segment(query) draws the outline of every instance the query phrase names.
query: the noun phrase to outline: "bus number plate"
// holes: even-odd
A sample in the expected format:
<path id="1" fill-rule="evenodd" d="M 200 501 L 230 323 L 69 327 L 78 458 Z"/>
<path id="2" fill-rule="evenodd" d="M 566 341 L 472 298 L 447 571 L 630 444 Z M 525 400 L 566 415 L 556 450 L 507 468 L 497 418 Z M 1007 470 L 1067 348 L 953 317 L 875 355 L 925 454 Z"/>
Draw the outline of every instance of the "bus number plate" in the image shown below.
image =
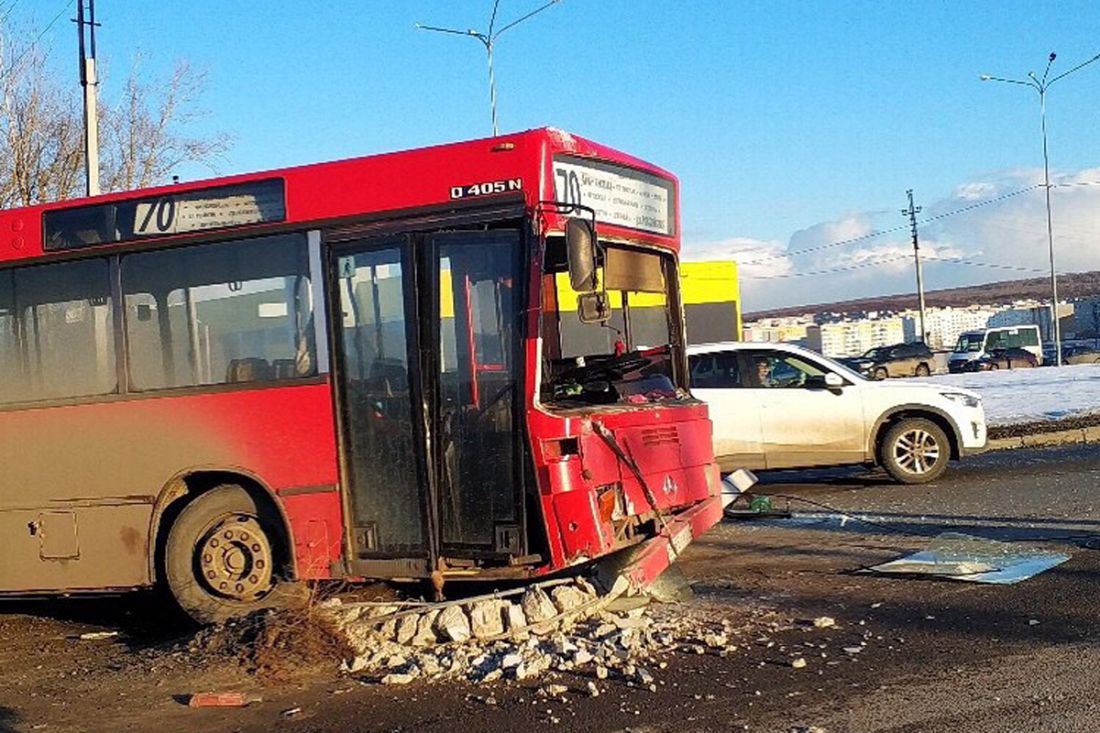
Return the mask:
<path id="1" fill-rule="evenodd" d="M 452 186 L 450 192 L 451 199 L 461 199 L 498 194 L 522 190 L 522 178 L 513 178 L 466 185 Z"/>

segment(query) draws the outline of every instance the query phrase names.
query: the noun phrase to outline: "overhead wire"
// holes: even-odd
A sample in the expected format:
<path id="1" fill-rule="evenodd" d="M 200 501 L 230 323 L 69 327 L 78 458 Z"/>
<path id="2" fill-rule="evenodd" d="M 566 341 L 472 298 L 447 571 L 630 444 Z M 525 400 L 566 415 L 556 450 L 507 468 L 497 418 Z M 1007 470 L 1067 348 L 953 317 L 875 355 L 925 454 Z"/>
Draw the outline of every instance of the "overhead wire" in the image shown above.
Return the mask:
<path id="1" fill-rule="evenodd" d="M 28 54 L 37 47 L 38 43 L 71 7 L 78 0 L 67 0 L 62 8 L 37 35 L 32 43 L 28 44 L 21 54 L 0 74 L 0 80 L 2 80 L 16 69 Z"/>
<path id="2" fill-rule="evenodd" d="M 738 262 L 739 266 L 748 266 L 788 258 L 802 254 L 846 245 L 907 229 L 907 225 L 893 228 L 873 231 L 861 236 L 819 245 Z M 910 257 L 906 256 L 886 257 L 864 263 L 806 271 L 757 276 L 746 273 L 741 277 L 751 280 L 769 280 L 830 274 L 878 266 Z M 927 224 L 994 204 L 1044 187 L 1043 183 L 1012 191 L 959 208 L 922 218 L 917 224 Z M 1010 271 L 1043 274 L 1046 270 L 1029 267 L 986 262 L 969 258 L 949 258 L 924 255 L 923 260 Z M 1052 184 L 1052 187 L 1100 185 L 1100 181 L 1083 181 L 1063 184 Z"/>

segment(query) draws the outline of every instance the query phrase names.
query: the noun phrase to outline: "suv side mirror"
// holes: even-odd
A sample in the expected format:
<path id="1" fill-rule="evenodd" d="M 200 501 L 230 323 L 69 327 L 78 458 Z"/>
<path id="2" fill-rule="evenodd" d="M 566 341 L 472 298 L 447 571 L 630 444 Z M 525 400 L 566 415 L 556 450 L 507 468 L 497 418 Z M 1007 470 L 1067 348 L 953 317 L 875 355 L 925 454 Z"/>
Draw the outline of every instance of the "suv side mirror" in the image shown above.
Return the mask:
<path id="1" fill-rule="evenodd" d="M 567 220 L 565 234 L 570 284 L 574 292 L 585 293 L 596 290 L 596 235 L 592 223 L 583 219 L 571 218 Z"/>
<path id="2" fill-rule="evenodd" d="M 812 389 L 826 389 L 833 391 L 841 389 L 845 383 L 844 379 L 839 375 L 833 372 L 827 372 L 822 375 L 816 375 L 808 378 L 805 383 L 805 386 Z"/>

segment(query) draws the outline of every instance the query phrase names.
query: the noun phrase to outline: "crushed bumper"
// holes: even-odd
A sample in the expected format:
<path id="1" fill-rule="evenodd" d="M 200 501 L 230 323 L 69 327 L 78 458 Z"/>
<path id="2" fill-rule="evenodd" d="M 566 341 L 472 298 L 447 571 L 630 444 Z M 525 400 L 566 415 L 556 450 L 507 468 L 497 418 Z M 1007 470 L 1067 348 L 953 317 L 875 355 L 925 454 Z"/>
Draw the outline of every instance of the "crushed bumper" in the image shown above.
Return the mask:
<path id="1" fill-rule="evenodd" d="M 641 544 L 611 558 L 606 567 L 601 564 L 601 577 L 617 577 L 618 583 L 627 582 L 626 594 L 634 594 L 651 583 L 675 561 L 689 544 L 722 520 L 725 507 L 733 500 L 735 494 L 723 493 L 711 497 L 688 509 L 666 518 L 665 525 L 657 535 Z"/>

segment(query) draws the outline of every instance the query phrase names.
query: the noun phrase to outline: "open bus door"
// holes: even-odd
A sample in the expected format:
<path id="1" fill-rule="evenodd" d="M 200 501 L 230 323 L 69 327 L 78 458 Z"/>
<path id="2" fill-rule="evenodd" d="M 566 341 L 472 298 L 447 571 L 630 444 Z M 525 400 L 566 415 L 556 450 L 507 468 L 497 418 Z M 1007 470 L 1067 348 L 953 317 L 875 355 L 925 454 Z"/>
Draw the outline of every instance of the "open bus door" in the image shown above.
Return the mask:
<path id="1" fill-rule="evenodd" d="M 489 230 L 367 238 L 334 246 L 332 266 L 337 348 L 334 363 L 340 409 L 343 476 L 353 567 L 363 574 L 425 576 L 438 567 L 438 559 L 502 560 L 525 553 L 523 505 L 519 294 L 522 241 L 518 230 Z"/>

